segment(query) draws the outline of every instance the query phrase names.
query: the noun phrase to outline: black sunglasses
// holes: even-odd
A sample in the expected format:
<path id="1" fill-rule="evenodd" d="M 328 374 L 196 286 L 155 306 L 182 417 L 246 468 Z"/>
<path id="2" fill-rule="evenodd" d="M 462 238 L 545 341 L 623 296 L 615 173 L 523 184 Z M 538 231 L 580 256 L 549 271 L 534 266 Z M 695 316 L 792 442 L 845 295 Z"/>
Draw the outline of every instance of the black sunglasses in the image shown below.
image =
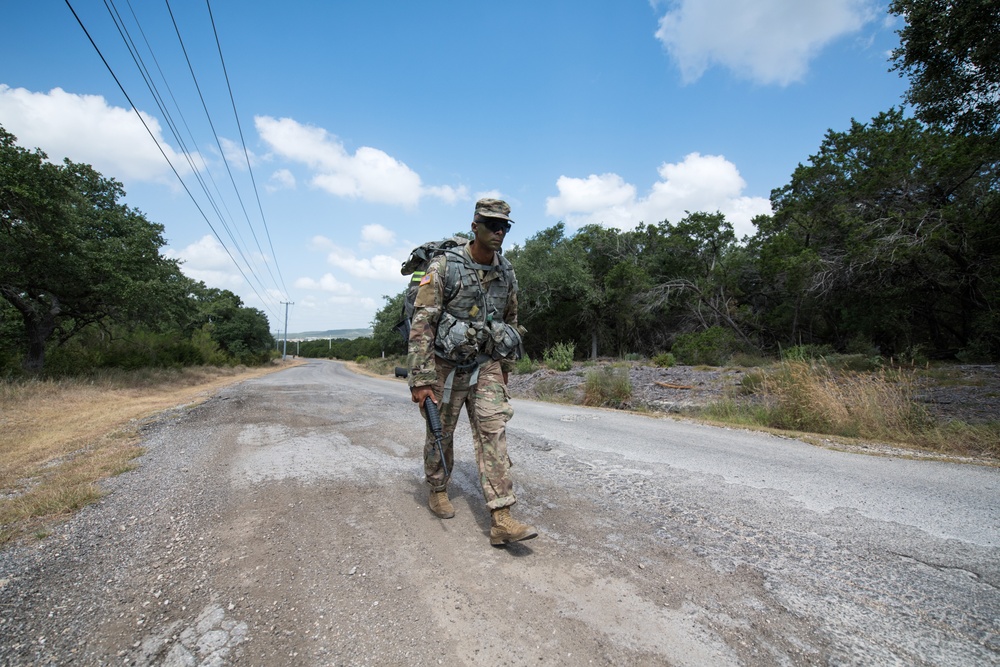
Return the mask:
<path id="1" fill-rule="evenodd" d="M 511 224 L 509 221 L 490 218 L 483 218 L 480 222 L 486 226 L 491 232 L 495 233 L 502 230 L 505 234 L 510 232 Z"/>

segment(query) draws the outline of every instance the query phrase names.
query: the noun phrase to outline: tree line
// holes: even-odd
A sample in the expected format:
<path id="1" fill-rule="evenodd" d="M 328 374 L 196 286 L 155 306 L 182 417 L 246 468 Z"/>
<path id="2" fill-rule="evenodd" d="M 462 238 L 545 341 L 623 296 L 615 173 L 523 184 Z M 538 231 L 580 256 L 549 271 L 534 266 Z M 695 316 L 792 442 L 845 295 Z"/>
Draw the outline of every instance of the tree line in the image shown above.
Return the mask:
<path id="1" fill-rule="evenodd" d="M 234 292 L 211 288 L 182 274 L 177 261 L 159 254 L 164 242 L 162 225 L 152 223 L 141 212 L 122 203 L 123 185 L 86 165 L 66 160 L 61 164 L 50 163 L 42 150 L 30 151 L 18 145 L 15 137 L 0 125 L 0 370 L 0 375 L 83 372 L 102 367 L 128 368 L 201 364 L 257 364 L 267 360 L 274 345 L 266 317 L 260 310 L 246 307 Z"/>
<path id="2" fill-rule="evenodd" d="M 754 218 L 755 234 L 738 240 L 731 224 L 720 212 L 692 212 L 679 221 L 641 222 L 625 231 L 593 225 L 570 232 L 560 222 L 507 251 L 519 281 L 520 320 L 527 327 L 526 348 L 535 359 L 555 344 L 573 344 L 578 356 L 656 354 L 695 337 L 723 352 L 773 353 L 792 346 L 813 346 L 826 350 L 918 358 L 930 357 L 982 361 L 1000 359 L 1000 17 L 1000 4 L 986 1 L 895 0 L 889 11 L 907 20 L 891 66 L 911 79 L 906 98 L 914 114 L 894 107 L 863 123 L 853 119 L 845 130 L 828 131 L 817 152 L 795 170 L 787 184 L 771 192 L 772 215 Z M 388 334 L 399 313 L 397 294 L 371 323 L 383 345 L 392 344 Z"/>

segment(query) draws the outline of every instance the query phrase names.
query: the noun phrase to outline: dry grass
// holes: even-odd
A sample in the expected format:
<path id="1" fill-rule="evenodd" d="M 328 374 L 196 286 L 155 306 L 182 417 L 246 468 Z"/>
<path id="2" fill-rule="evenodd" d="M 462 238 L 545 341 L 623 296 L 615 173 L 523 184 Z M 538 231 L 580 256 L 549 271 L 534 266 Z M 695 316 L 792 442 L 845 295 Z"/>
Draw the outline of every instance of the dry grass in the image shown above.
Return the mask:
<path id="1" fill-rule="evenodd" d="M 620 408 L 626 407 L 631 400 L 633 390 L 629 375 L 629 367 L 605 366 L 597 370 L 587 371 L 585 378 L 583 404 L 589 406 Z"/>
<path id="2" fill-rule="evenodd" d="M 880 371 L 872 373 L 836 372 L 824 364 L 802 361 L 789 361 L 781 364 L 777 371 L 764 377 L 763 392 L 774 400 L 770 425 L 779 428 L 853 437 L 881 439 L 911 439 L 930 425 L 930 417 L 913 401 L 914 385 L 912 376 L 902 371 Z"/>
<path id="3" fill-rule="evenodd" d="M 743 383 L 743 390 L 757 395 L 761 400 L 751 402 L 728 400 L 706 409 L 706 416 L 719 421 L 753 427 L 761 427 L 901 445 L 942 453 L 978 457 L 994 460 L 1000 459 L 1000 422 L 972 425 L 959 422 L 937 423 L 914 398 L 917 382 L 918 370 L 896 368 L 865 372 L 838 370 L 820 361 L 784 361 L 774 367 L 748 375 Z"/>
<path id="4" fill-rule="evenodd" d="M 99 481 L 131 469 L 137 456 L 142 455 L 138 434 L 143 421 L 168 408 L 199 403 L 224 386 L 255 377 L 301 362 L 250 369 L 209 367 L 167 371 L 108 372 L 85 379 L 0 383 L 0 545 L 33 531 L 42 534 L 45 523 L 65 516 L 102 496 Z"/>

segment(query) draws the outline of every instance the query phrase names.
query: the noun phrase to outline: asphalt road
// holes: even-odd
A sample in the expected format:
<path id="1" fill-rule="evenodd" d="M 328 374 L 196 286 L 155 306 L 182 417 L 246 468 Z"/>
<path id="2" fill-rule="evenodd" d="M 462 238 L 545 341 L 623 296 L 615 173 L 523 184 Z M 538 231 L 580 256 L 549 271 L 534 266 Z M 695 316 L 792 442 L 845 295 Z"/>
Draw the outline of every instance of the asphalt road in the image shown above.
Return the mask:
<path id="1" fill-rule="evenodd" d="M 994 468 L 844 453 L 787 439 L 660 418 L 518 400 L 508 431 L 518 497 L 514 515 L 537 526 L 540 538 L 499 550 L 488 545 L 488 516 L 480 496 L 467 425 L 460 425 L 452 493 L 458 516 L 443 522 L 428 512 L 419 456 L 423 426 L 402 382 L 356 375 L 338 363 L 317 361 L 236 386 L 197 408 L 172 411 L 148 430 L 140 469 L 112 480 L 105 501 L 86 510 L 45 541 L 0 553 L 0 664 L 331 665 L 1000 665 L 1000 471 Z"/>

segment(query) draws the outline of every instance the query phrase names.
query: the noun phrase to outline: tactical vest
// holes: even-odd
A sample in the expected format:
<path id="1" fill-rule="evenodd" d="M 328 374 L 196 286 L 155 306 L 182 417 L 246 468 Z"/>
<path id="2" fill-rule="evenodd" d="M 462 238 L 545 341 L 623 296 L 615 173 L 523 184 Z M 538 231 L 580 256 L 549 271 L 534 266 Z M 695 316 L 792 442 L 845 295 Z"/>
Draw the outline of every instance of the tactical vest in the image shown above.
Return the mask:
<path id="1" fill-rule="evenodd" d="M 445 251 L 444 282 L 444 302 L 435 340 L 435 354 L 461 365 L 472 365 L 483 355 L 494 358 L 509 356 L 512 351 L 502 344 L 497 348 L 501 331 L 513 328 L 504 326 L 504 314 L 509 297 L 516 288 L 516 279 L 509 261 L 498 254 L 498 265 L 481 265 L 474 262 L 464 248 Z M 478 271 L 497 272 L 491 280 L 480 280 Z M 520 347 L 519 335 L 515 346 Z"/>

